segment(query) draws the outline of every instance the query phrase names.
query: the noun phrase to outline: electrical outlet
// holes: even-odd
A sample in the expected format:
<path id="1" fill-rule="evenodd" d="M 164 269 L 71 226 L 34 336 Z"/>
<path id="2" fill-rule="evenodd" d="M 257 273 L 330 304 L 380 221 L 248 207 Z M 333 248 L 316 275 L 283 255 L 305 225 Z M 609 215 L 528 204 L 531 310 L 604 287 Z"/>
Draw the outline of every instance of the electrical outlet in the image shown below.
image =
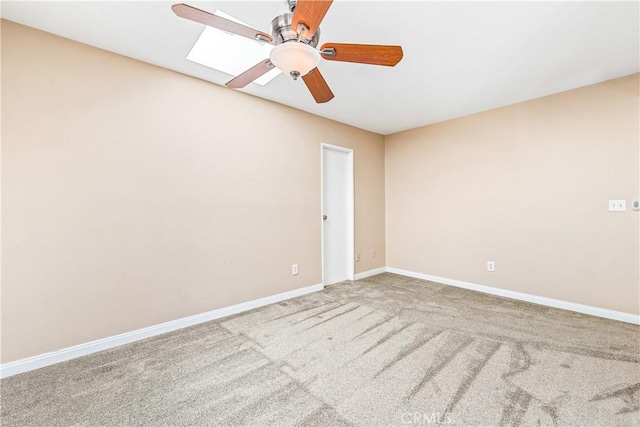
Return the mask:
<path id="1" fill-rule="evenodd" d="M 495 271 L 495 265 L 493 261 L 488 261 L 487 264 L 487 270 L 491 272 Z"/>
<path id="2" fill-rule="evenodd" d="M 609 200 L 609 211 L 625 211 L 626 209 L 626 200 Z"/>
<path id="3" fill-rule="evenodd" d="M 358 254 L 360 253 L 356 254 L 355 262 L 356 260 L 356 262 L 360 262 L 360 254 Z"/>
<path id="4" fill-rule="evenodd" d="M 374 250 L 373 249 L 371 254 L 372 258 L 376 258 L 376 251 Z"/>
<path id="5" fill-rule="evenodd" d="M 298 264 L 293 264 L 292 267 L 292 275 L 297 275 L 298 273 Z"/>

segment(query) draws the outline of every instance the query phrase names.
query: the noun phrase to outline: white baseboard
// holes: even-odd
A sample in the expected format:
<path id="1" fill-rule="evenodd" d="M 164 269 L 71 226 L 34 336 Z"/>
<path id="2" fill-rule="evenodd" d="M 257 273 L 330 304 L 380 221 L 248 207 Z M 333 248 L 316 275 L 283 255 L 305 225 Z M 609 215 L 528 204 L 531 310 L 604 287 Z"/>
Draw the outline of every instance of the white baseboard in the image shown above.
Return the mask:
<path id="1" fill-rule="evenodd" d="M 0 378 L 4 378 L 79 357 L 147 338 L 242 312 L 319 291 L 324 288 L 322 284 L 318 284 L 254 300 L 196 315 L 101 339 L 32 357 L 0 365 Z M 387 272 L 481 292 L 504 297 L 572 311 L 633 324 L 640 325 L 640 316 L 632 314 L 590 306 L 544 297 L 451 279 L 390 267 L 384 267 L 359 273 L 354 276 L 354 280 L 358 280 Z"/>
<path id="2" fill-rule="evenodd" d="M 359 273 L 355 274 L 354 276 L 354 280 L 359 280 L 376 275 L 383 273 L 387 271 L 386 267 L 382 267 L 380 268 L 374 269 Z"/>
<path id="3" fill-rule="evenodd" d="M 638 325 L 640 325 L 640 316 L 634 314 L 622 312 L 601 308 L 560 300 L 492 287 L 451 279 L 414 272 L 391 267 L 387 267 L 386 271 L 392 273 L 458 287 L 504 297 L 533 303 L 546 306 L 568 310 L 576 312 Z"/>
<path id="4" fill-rule="evenodd" d="M 147 338 L 198 324 L 257 308 L 322 290 L 325 286 L 318 284 L 242 303 L 152 326 L 74 346 L 0 365 L 0 379 L 61 362 L 119 346 Z"/>

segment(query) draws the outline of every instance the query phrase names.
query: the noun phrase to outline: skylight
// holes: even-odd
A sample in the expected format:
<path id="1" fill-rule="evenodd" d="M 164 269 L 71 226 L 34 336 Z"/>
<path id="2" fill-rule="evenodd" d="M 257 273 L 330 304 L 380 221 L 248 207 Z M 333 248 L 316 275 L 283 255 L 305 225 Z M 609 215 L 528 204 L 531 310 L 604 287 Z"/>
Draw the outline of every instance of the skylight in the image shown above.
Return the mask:
<path id="1" fill-rule="evenodd" d="M 270 53 L 274 46 L 268 43 L 264 43 L 252 40 L 242 36 L 232 34 L 205 25 L 205 28 L 189 53 L 187 59 L 210 68 L 226 73 L 234 77 L 242 73 L 259 62 L 269 58 Z M 280 74 L 280 69 L 274 68 L 253 82 L 263 86 Z M 248 25 L 220 11 L 217 11 L 213 14 L 244 25 Z"/>

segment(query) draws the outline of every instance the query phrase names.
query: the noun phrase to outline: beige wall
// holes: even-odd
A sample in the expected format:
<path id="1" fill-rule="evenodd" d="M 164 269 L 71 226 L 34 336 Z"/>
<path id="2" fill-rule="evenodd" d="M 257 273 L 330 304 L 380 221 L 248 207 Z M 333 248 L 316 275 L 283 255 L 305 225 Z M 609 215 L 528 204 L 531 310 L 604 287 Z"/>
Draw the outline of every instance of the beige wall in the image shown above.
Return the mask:
<path id="1" fill-rule="evenodd" d="M 2 259 L 2 363 L 270 295 L 321 283 L 320 200 L 320 143 L 325 142 L 355 149 L 356 212 L 356 252 L 366 254 L 376 249 L 378 258 L 362 257 L 355 272 L 384 266 L 384 141 L 383 137 L 55 36 L 4 21 L 2 27 L 2 198 L 3 244 Z M 300 275 L 291 276 L 292 263 L 299 263 Z"/>
<path id="2" fill-rule="evenodd" d="M 387 266 L 630 313 L 639 313 L 639 213 L 629 209 L 625 212 L 607 212 L 608 199 L 631 199 L 639 197 L 639 75 L 627 77 L 389 136 L 386 140 L 386 204 Z M 486 270 L 487 260 L 496 262 L 496 271 L 491 273 Z"/>
<path id="3" fill-rule="evenodd" d="M 383 137 L 2 20 L 2 359 L 3 363 L 269 295 L 320 283 L 320 142 L 355 148 L 356 166 L 356 252 L 362 255 L 355 272 L 387 266 L 627 312 L 639 313 L 639 213 L 607 213 L 606 200 L 639 197 L 638 75 L 620 79 L 390 136 Z M 496 261 L 496 273 L 486 272 L 486 260 Z M 290 276 L 292 263 L 300 264 L 300 275 Z M 385 264 L 385 193 L 387 259 Z M 368 256 L 374 248 L 379 255 L 373 260 Z"/>

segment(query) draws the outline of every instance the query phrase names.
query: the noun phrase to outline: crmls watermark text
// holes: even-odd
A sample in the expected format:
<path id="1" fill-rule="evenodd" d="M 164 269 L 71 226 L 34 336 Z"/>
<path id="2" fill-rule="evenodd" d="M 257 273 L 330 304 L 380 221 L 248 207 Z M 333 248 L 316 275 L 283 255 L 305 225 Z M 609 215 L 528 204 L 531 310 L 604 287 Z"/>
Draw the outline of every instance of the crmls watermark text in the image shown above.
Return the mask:
<path id="1" fill-rule="evenodd" d="M 412 425 L 429 425 L 448 424 L 452 422 L 451 414 L 446 411 L 444 412 L 406 412 L 401 414 L 401 420 L 403 424 Z"/>

